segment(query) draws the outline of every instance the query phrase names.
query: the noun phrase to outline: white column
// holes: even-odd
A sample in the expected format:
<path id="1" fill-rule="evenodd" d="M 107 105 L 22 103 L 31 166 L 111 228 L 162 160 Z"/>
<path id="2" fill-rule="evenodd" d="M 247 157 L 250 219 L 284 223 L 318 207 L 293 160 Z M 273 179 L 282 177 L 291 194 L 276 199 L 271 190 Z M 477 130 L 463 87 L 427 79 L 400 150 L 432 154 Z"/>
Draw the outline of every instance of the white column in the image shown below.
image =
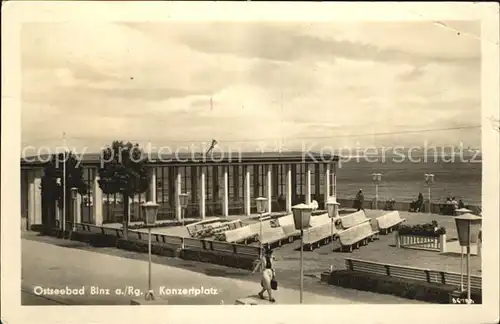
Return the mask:
<path id="1" fill-rule="evenodd" d="M 228 167 L 224 165 L 223 170 L 223 195 L 222 199 L 223 203 L 223 209 L 222 207 L 223 216 L 227 217 L 229 214 L 229 208 L 228 185 Z"/>
<path id="2" fill-rule="evenodd" d="M 81 209 L 82 201 L 82 195 L 78 193 L 76 199 L 76 204 L 75 219 L 75 223 L 81 223 L 81 215 L 82 207 Z"/>
<path id="3" fill-rule="evenodd" d="M 200 190 L 199 203 L 200 215 L 201 219 L 205 219 L 206 215 L 206 209 L 205 204 L 206 206 L 205 198 L 206 200 L 206 191 L 205 187 L 206 181 L 205 182 L 206 177 L 205 172 L 205 168 L 201 167 L 200 168 L 200 187 L 199 185 Z"/>
<path id="4" fill-rule="evenodd" d="M 34 209 L 34 222 L 31 224 L 42 224 L 42 218 L 41 187 L 41 179 L 42 175 L 40 174 L 44 171 L 37 169 L 34 178 L 34 191 L 35 189 L 34 196 L 35 200 Z"/>
<path id="5" fill-rule="evenodd" d="M 311 172 L 309 164 L 306 164 L 306 171 L 305 175 L 306 179 L 306 183 L 305 202 L 307 205 L 311 204 Z"/>
<path id="6" fill-rule="evenodd" d="M 251 201 L 250 182 L 250 174 L 249 167 L 245 165 L 246 172 L 245 170 L 244 190 L 244 201 L 245 215 L 250 216 L 251 214 Z"/>
<path id="7" fill-rule="evenodd" d="M 98 182 L 100 178 L 97 174 L 94 180 L 93 204 L 94 214 L 94 224 L 99 226 L 102 225 L 103 221 L 103 193 L 100 187 Z"/>
<path id="8" fill-rule="evenodd" d="M 35 220 L 35 184 L 34 180 L 35 178 L 33 169 L 28 172 L 28 219 L 27 230 L 31 230 L 31 226 L 34 224 Z"/>
<path id="9" fill-rule="evenodd" d="M 149 184 L 149 200 L 155 203 L 156 203 L 156 183 L 157 183 L 156 179 L 156 175 L 155 168 L 151 168 L 151 176 Z"/>
<path id="10" fill-rule="evenodd" d="M 175 215 L 177 220 L 181 222 L 182 214 L 182 206 L 181 206 L 179 194 L 181 194 L 182 186 L 182 181 L 181 174 L 178 170 L 176 175 L 175 190 Z"/>
<path id="11" fill-rule="evenodd" d="M 266 182 L 267 206 L 267 212 L 270 213 L 271 213 L 272 209 L 272 165 L 268 165 L 267 168 L 266 178 Z"/>
<path id="12" fill-rule="evenodd" d="M 286 202 L 286 210 L 287 214 L 292 212 L 291 206 L 292 208 L 292 169 L 291 165 L 287 165 L 286 180 L 286 192 L 285 196 Z"/>
<path id="13" fill-rule="evenodd" d="M 326 203 L 327 203 L 330 196 L 330 166 L 329 164 L 325 164 L 324 186 L 324 202 L 325 204 L 324 209 L 326 209 Z"/>
<path id="14" fill-rule="evenodd" d="M 335 199 L 337 198 L 337 182 L 336 184 L 337 176 L 337 170 L 338 170 L 337 166 L 337 162 L 334 162 L 333 165 L 333 189 L 331 195 L 335 197 Z"/>

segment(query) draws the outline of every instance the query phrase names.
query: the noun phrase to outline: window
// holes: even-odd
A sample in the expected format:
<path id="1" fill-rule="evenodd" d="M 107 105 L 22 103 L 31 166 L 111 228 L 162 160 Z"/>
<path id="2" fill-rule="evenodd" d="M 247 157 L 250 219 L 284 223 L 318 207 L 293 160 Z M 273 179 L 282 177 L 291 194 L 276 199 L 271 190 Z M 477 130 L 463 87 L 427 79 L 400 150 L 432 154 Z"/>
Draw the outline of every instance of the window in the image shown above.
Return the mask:
<path id="1" fill-rule="evenodd" d="M 316 174 L 318 174 L 316 171 L 316 164 L 308 164 L 307 166 L 309 167 L 310 173 L 310 187 L 311 197 L 315 197 L 317 191 L 316 190 Z"/>
<path id="2" fill-rule="evenodd" d="M 296 194 L 300 196 L 305 195 L 305 191 L 306 185 L 305 180 L 306 164 L 297 164 L 296 167 L 295 177 L 296 179 Z"/>
<path id="3" fill-rule="evenodd" d="M 230 201 L 234 200 L 235 196 L 235 181 L 234 166 L 228 166 L 224 168 L 227 170 L 228 176 L 228 198 Z"/>
<path id="4" fill-rule="evenodd" d="M 210 201 L 214 200 L 213 195 L 214 191 L 213 184 L 213 167 L 211 166 L 209 167 L 205 167 L 206 171 L 206 198 L 209 202 Z"/>
<path id="5" fill-rule="evenodd" d="M 320 194 L 324 194 L 324 189 L 325 177 L 326 169 L 324 164 L 320 164 L 318 165 L 319 171 L 319 192 Z"/>

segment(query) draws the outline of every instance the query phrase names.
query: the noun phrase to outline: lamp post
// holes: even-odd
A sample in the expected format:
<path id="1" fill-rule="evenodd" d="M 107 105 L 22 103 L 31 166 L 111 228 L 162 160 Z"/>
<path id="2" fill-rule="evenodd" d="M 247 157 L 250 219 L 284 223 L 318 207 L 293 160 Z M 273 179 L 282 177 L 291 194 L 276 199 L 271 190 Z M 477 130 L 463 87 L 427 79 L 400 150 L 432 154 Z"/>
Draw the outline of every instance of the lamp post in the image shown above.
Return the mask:
<path id="1" fill-rule="evenodd" d="M 294 220 L 295 229 L 300 230 L 300 302 L 302 305 L 303 299 L 303 229 L 310 227 L 310 221 L 311 217 L 312 209 L 309 205 L 304 204 L 300 204 L 292 207 L 292 209 Z"/>
<path id="2" fill-rule="evenodd" d="M 181 214 L 182 226 L 184 226 L 185 211 L 187 207 L 189 198 L 189 193 L 182 193 L 180 194 L 179 195 L 179 200 L 181 207 Z"/>
<path id="3" fill-rule="evenodd" d="M 332 248 L 332 252 L 334 249 L 334 220 L 338 215 L 337 216 L 338 207 L 340 204 L 335 201 L 331 198 L 326 202 L 328 214 L 331 220 L 331 236 Z"/>
<path id="4" fill-rule="evenodd" d="M 260 255 L 262 256 L 263 251 L 262 240 L 262 218 L 264 213 L 266 212 L 267 198 L 261 197 L 259 197 L 255 199 L 256 201 L 257 211 L 259 215 L 260 230 L 259 235 L 260 249 Z"/>
<path id="5" fill-rule="evenodd" d="M 463 282 L 463 267 L 464 251 L 464 247 L 462 246 L 460 246 L 460 267 L 461 271 L 460 282 L 460 287 L 461 291 L 465 290 L 462 288 L 464 287 Z M 457 216 L 464 215 L 462 214 L 472 213 L 472 211 L 465 208 L 461 208 L 461 209 L 456 210 Z"/>
<path id="6" fill-rule="evenodd" d="M 381 173 L 373 173 L 372 175 L 372 179 L 375 186 L 375 192 L 376 190 L 375 197 L 375 208 L 377 211 L 378 207 L 378 186 L 381 181 Z"/>
<path id="7" fill-rule="evenodd" d="M 155 300 L 154 294 L 152 289 L 151 270 L 151 226 L 155 225 L 157 216 L 158 209 L 159 205 L 153 202 L 149 201 L 149 202 L 142 204 L 141 207 L 143 212 L 144 220 L 145 225 L 148 227 L 148 292 L 145 296 L 145 300 Z"/>
<path id="8" fill-rule="evenodd" d="M 73 204 L 73 208 L 72 227 L 72 231 L 75 231 L 76 229 L 76 219 L 75 221 L 78 206 L 77 205 L 77 200 L 78 188 L 74 187 L 72 187 L 71 190 L 71 195 Z"/>
<path id="9" fill-rule="evenodd" d="M 425 182 L 428 187 L 428 193 L 429 205 L 429 209 L 428 213 L 431 214 L 431 187 L 434 182 L 434 174 L 425 174 Z"/>
<path id="10" fill-rule="evenodd" d="M 465 246 L 467 249 L 467 265 L 466 263 L 467 271 L 467 304 L 471 304 L 471 290 L 470 283 L 471 277 L 470 260 L 470 244 L 477 244 L 482 221 L 481 217 L 469 213 L 458 216 L 454 218 L 456 224 L 459 242 L 460 246 Z"/>

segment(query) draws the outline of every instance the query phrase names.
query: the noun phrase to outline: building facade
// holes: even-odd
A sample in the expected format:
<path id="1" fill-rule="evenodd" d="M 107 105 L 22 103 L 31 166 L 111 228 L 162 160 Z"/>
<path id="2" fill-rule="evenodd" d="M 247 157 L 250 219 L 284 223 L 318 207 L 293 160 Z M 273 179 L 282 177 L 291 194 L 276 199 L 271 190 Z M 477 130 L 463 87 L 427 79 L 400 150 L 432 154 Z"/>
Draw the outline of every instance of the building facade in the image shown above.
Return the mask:
<path id="1" fill-rule="evenodd" d="M 137 195 L 130 201 L 130 221 L 142 220 L 140 204 L 146 201 L 159 203 L 158 220 L 189 218 L 203 218 L 210 216 L 249 215 L 256 212 L 255 198 L 264 197 L 268 199 L 268 209 L 273 212 L 284 211 L 291 212 L 291 206 L 300 203 L 310 203 L 315 199 L 319 204 L 320 208 L 324 208 L 324 202 L 335 193 L 338 156 L 296 152 L 298 153 L 262 153 L 226 153 L 207 157 L 202 154 L 190 154 L 171 156 L 156 156 L 149 159 L 149 166 L 151 174 L 149 188 L 145 193 Z M 119 222 L 124 209 L 122 196 L 116 195 L 105 195 L 98 185 L 98 172 L 100 165 L 100 154 L 86 154 L 81 160 L 84 172 L 84 180 L 88 188 L 87 194 L 77 197 L 75 216 L 77 222 L 98 224 Z M 43 176 L 44 162 L 49 158 L 26 158 L 21 161 L 21 210 L 28 227 L 44 223 L 42 208 L 41 181 Z M 179 193 L 189 193 L 189 202 L 183 216 L 179 199 Z"/>

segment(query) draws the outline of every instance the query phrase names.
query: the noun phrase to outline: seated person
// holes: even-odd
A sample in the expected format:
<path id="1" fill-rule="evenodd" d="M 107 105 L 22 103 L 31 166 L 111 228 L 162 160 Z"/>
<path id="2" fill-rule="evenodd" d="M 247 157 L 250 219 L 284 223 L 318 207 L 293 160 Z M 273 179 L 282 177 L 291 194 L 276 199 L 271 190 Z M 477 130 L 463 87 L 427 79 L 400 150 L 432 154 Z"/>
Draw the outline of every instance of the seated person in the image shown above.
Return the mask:
<path id="1" fill-rule="evenodd" d="M 454 196 L 451 201 L 451 207 L 452 207 L 451 209 L 452 215 L 455 215 L 458 208 L 459 203 L 456 200 Z"/>
<path id="2" fill-rule="evenodd" d="M 460 209 L 465 208 L 465 205 L 461 199 L 458 201 L 458 208 Z"/>

